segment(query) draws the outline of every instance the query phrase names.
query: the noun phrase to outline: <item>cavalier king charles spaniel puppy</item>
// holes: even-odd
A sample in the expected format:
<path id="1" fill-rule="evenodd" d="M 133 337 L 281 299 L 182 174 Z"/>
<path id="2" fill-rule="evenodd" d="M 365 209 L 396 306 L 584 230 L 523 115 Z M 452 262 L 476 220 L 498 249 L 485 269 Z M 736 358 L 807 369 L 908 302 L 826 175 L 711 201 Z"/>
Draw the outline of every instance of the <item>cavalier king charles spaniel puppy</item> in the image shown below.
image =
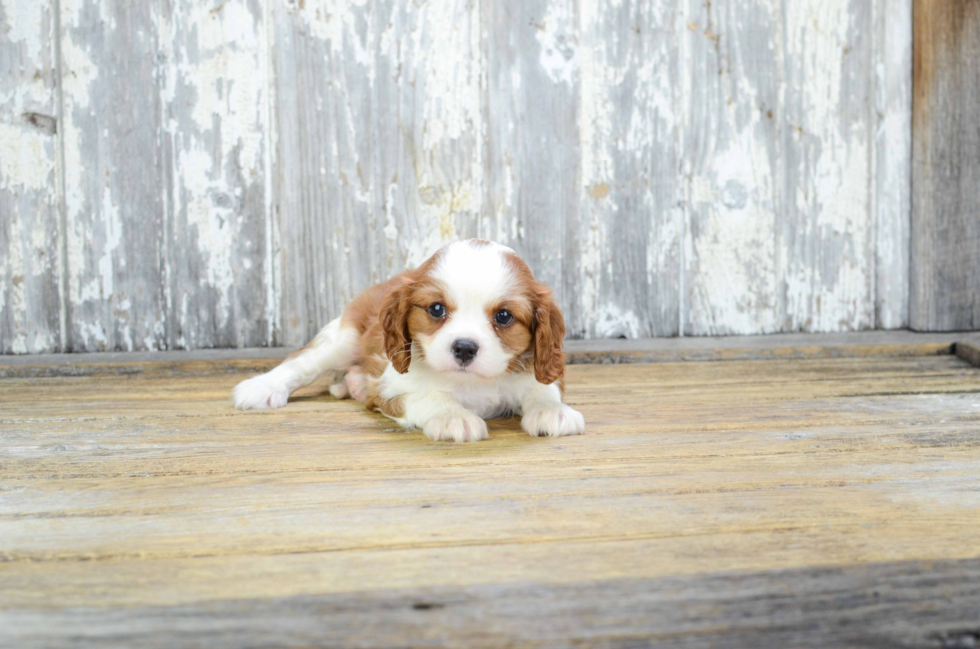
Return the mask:
<path id="1" fill-rule="evenodd" d="M 562 346 L 565 330 L 563 317 L 548 288 L 536 281 L 525 262 L 508 247 L 478 239 L 448 244 L 420 266 L 370 288 L 347 307 L 342 316 L 323 327 L 314 340 L 268 373 L 241 382 L 232 393 L 237 409 L 263 409 L 284 407 L 291 393 L 331 371 L 338 379 L 329 392 L 338 398 L 353 397 L 407 429 L 420 428 L 429 439 L 462 442 L 486 439 L 489 435 L 485 419 L 520 414 L 523 429 L 532 436 L 560 437 L 584 432 L 584 416 L 562 402 L 564 367 Z"/>

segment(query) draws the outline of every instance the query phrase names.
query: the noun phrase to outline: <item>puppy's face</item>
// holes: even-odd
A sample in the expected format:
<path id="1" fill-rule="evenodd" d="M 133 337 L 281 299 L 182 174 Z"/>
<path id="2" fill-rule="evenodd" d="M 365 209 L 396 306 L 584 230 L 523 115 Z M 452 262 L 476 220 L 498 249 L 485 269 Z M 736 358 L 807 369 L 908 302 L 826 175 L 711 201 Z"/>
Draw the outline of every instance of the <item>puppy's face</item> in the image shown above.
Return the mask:
<path id="1" fill-rule="evenodd" d="M 535 281 L 525 263 L 508 248 L 487 242 L 472 240 L 449 244 L 410 275 L 406 284 L 389 295 L 381 311 L 387 355 L 398 372 L 406 372 L 410 365 L 413 346 L 422 361 L 438 372 L 468 374 L 490 378 L 510 372 L 534 372 L 539 381 L 550 384 L 564 375 L 564 365 L 561 345 L 564 335 L 564 324 L 560 311 L 550 295 L 550 291 Z"/>

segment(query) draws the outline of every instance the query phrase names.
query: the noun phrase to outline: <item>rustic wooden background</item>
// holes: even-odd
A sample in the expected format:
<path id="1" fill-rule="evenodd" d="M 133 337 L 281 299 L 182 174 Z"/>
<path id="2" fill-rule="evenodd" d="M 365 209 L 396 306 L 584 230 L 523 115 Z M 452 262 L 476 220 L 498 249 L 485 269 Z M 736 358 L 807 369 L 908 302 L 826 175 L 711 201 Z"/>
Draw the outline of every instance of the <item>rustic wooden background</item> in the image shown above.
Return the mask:
<path id="1" fill-rule="evenodd" d="M 910 326 L 924 330 L 980 330 L 980 127 L 980 0 L 915 0 L 914 10 L 913 197 Z"/>
<path id="2" fill-rule="evenodd" d="M 572 337 L 708 335 L 894 328 L 909 325 L 912 125 L 912 0 L 197 0 L 0 0 L 0 353 L 295 345 L 303 342 L 366 285 L 423 259 L 447 239 L 480 235 L 513 245 L 559 294 Z"/>

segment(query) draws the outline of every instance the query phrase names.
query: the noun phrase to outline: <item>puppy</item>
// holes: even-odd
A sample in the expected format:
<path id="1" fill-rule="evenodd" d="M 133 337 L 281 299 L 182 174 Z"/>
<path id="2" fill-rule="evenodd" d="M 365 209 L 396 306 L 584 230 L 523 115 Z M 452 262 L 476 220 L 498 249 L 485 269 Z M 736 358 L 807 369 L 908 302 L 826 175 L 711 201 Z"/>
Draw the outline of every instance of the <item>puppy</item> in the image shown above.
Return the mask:
<path id="1" fill-rule="evenodd" d="M 243 410 L 284 407 L 290 394 L 328 372 L 344 377 L 329 389 L 336 398 L 353 397 L 407 429 L 420 428 L 429 439 L 462 442 L 486 439 L 489 433 L 484 419 L 521 414 L 523 429 L 532 436 L 559 436 L 583 433 L 585 421 L 579 412 L 562 403 L 564 367 L 562 346 L 565 330 L 563 317 L 548 288 L 535 281 L 527 265 L 508 247 L 478 239 L 448 244 L 420 266 L 370 288 L 348 306 L 341 317 L 329 323 L 307 346 L 296 352 L 270 372 L 241 382 L 233 391 L 234 406 Z"/>

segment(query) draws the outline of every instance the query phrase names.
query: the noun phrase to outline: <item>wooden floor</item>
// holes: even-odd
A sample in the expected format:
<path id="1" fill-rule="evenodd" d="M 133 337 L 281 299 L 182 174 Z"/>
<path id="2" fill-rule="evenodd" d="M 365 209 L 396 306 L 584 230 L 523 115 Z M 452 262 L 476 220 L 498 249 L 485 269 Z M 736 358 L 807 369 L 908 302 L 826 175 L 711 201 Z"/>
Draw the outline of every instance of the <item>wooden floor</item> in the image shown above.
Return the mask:
<path id="1" fill-rule="evenodd" d="M 0 647 L 522 646 L 840 647 L 857 646 L 968 647 L 980 643 L 980 370 L 953 354 L 927 356 L 569 366 L 567 400 L 586 415 L 585 436 L 550 440 L 526 437 L 516 420 L 491 421 L 489 442 L 465 445 L 428 442 L 420 433 L 400 433 L 381 417 L 308 389 L 281 411 L 241 413 L 230 408 L 229 389 L 263 361 L 142 364 L 137 373 L 0 379 Z"/>

